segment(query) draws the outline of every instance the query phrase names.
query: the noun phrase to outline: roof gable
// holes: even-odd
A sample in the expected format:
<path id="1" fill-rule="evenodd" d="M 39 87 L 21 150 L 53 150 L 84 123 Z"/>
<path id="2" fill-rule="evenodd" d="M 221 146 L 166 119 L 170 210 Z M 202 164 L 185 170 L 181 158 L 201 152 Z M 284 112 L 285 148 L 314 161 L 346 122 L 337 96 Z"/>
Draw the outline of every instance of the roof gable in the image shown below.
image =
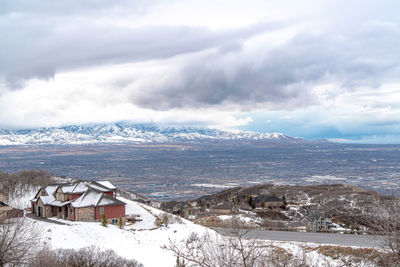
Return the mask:
<path id="1" fill-rule="evenodd" d="M 78 208 L 87 207 L 94 206 L 92 207 L 101 206 L 122 205 L 123 205 L 127 204 L 117 199 L 97 190 L 93 188 L 88 188 L 86 192 L 76 199 L 75 200 L 71 202 L 73 207 Z"/>
<path id="2" fill-rule="evenodd" d="M 107 181 L 103 181 L 104 184 L 93 181 L 88 181 L 80 180 L 70 183 L 51 184 L 45 187 L 40 188 L 33 199 L 31 201 L 35 202 L 39 200 L 45 205 L 49 205 L 62 206 L 71 203 L 75 207 L 84 207 L 95 206 L 124 205 L 125 203 L 119 200 L 104 193 L 112 191 L 111 187 L 117 188 Z M 79 197 L 72 201 L 65 201 L 63 202 L 56 200 L 56 192 L 61 192 L 65 194 L 80 194 Z M 44 195 L 42 194 L 44 191 Z"/>

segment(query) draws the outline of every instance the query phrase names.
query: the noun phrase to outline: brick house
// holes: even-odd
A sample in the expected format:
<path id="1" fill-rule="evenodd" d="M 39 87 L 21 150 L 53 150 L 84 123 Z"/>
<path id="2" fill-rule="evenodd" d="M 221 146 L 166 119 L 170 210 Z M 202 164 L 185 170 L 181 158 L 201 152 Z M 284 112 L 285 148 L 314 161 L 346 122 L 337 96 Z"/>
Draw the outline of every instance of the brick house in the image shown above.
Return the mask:
<path id="1" fill-rule="evenodd" d="M 278 208 L 285 204 L 284 203 L 283 199 L 277 197 L 273 195 L 274 196 L 269 196 L 262 195 L 258 196 L 255 196 L 253 200 L 256 208 Z"/>
<path id="2" fill-rule="evenodd" d="M 107 181 L 80 181 L 67 183 L 52 184 L 41 188 L 31 201 L 32 209 L 32 213 L 40 217 L 55 217 L 75 221 L 100 221 L 104 213 L 109 223 L 117 224 L 119 218 L 125 218 L 125 203 L 116 198 L 116 187 Z"/>

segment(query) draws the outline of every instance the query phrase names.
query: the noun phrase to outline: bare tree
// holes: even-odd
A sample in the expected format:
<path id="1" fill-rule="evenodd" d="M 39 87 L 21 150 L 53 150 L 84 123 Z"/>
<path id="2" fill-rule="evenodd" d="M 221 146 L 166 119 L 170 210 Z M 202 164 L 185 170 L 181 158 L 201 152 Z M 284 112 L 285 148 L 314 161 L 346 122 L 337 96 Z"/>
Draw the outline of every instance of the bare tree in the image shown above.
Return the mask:
<path id="1" fill-rule="evenodd" d="M 56 267 L 71 267 L 75 266 L 86 267 L 142 267 L 143 265 L 139 263 L 135 260 L 131 260 L 123 258 L 119 256 L 112 250 L 107 250 L 101 251 L 98 247 L 93 246 L 89 247 L 85 247 L 78 250 L 69 249 L 65 249 L 51 250 L 46 248 L 38 253 L 31 262 L 29 266 L 38 267 L 45 267 L 49 266 Z"/>
<path id="2" fill-rule="evenodd" d="M 307 261 L 306 257 L 299 258 L 284 249 L 253 239 L 245 239 L 246 231 L 236 227 L 237 222 L 233 222 L 232 230 L 229 237 L 224 237 L 213 232 L 207 232 L 202 236 L 192 233 L 186 241 L 177 243 L 170 240 L 169 245 L 164 248 L 173 252 L 177 258 L 184 260 L 188 264 L 185 266 L 216 267 L 275 267 L 298 266 L 309 266 L 304 263 Z"/>
<path id="3" fill-rule="evenodd" d="M 371 216 L 374 223 L 373 224 L 378 234 L 377 237 L 382 239 L 382 249 L 387 253 L 382 253 L 381 266 L 400 266 L 400 204 L 399 191 L 392 198 L 386 199 L 378 202 L 376 210 Z"/>
<path id="4" fill-rule="evenodd" d="M 0 266 L 17 266 L 25 264 L 33 257 L 42 244 L 41 239 L 41 228 L 34 222 L 26 218 L 2 218 L 0 221 Z"/>

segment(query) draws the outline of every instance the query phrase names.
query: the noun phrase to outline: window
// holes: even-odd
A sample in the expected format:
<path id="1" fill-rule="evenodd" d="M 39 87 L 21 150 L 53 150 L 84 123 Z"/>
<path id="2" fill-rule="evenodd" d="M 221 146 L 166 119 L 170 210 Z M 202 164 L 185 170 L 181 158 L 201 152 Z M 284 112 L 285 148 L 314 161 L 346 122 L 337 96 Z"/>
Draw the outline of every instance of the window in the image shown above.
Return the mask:
<path id="1" fill-rule="evenodd" d="M 41 196 L 46 196 L 46 192 L 43 190 L 42 189 Z"/>
<path id="2" fill-rule="evenodd" d="M 100 207 L 100 214 L 104 214 L 104 207 Z"/>
<path id="3" fill-rule="evenodd" d="M 118 220 L 116 219 L 112 219 L 112 224 L 117 224 L 118 222 Z"/>

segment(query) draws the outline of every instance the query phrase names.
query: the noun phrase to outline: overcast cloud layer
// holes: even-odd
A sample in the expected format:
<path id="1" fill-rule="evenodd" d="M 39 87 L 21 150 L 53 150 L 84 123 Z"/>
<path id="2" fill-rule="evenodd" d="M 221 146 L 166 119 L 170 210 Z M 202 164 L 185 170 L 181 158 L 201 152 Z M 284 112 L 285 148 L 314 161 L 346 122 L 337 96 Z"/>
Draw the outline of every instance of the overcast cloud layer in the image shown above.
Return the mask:
<path id="1" fill-rule="evenodd" d="M 356 139 L 360 142 L 400 143 L 400 19 L 397 13 L 400 8 L 400 2 L 396 1 L 283 1 L 105 1 L 32 1 L 4 0 L 0 7 L 0 128 L 21 128 L 128 120 L 136 123 L 197 124 L 221 127 L 236 127 L 258 131 L 277 131 L 308 138 L 329 138 L 346 141 Z"/>

